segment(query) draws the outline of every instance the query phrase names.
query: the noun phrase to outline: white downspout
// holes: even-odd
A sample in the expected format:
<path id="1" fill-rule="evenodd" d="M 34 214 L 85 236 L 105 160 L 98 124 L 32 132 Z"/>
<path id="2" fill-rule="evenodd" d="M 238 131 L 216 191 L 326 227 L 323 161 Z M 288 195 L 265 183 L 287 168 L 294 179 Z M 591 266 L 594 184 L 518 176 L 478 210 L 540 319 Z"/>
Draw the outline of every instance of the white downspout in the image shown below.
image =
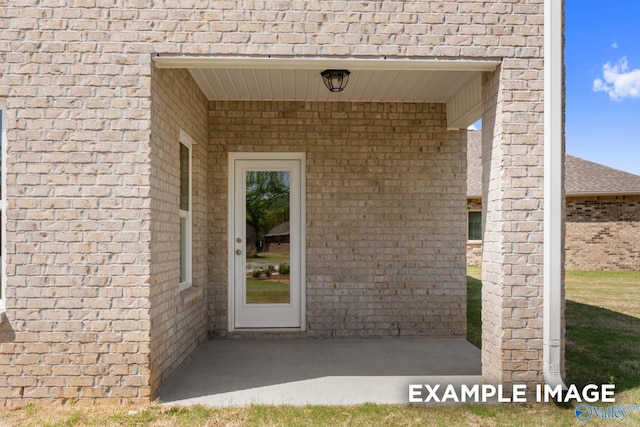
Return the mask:
<path id="1" fill-rule="evenodd" d="M 563 104 L 564 100 L 563 75 L 563 0 L 545 0 L 544 5 L 544 260 L 543 317 L 543 355 L 544 377 L 546 384 L 555 387 L 559 385 L 566 389 L 561 373 L 562 307 L 562 205 L 563 183 L 563 151 L 564 117 Z"/>

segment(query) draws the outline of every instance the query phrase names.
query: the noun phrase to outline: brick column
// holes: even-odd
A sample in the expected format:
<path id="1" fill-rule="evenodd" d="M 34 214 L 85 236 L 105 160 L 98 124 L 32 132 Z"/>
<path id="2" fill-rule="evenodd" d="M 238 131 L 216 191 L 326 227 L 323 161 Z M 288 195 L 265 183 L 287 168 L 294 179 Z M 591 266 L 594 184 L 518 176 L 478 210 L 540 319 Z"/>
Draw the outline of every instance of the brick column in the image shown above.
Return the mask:
<path id="1" fill-rule="evenodd" d="M 95 54 L 92 43 L 83 43 L 81 31 L 62 35 L 75 53 L 61 53 L 52 31 L 43 31 L 39 41 L 38 53 L 29 53 L 33 45 L 16 43 L 10 66 L 1 65 L 0 95 L 7 98 L 6 216 L 6 321 L 0 325 L 0 406 L 45 401 L 111 399 L 115 401 L 148 400 L 150 395 L 149 376 L 149 302 L 150 274 L 149 143 L 150 55 Z M 25 4 L 20 8 L 46 17 L 56 14 L 77 16 L 70 8 L 44 12 Z M 4 20 L 12 26 L 27 22 L 35 28 L 37 19 L 11 19 Z M 41 28 L 58 28 L 43 19 Z M 61 20 L 60 26 L 73 25 Z M 120 61 L 131 65 L 113 65 Z"/>
<path id="2" fill-rule="evenodd" d="M 496 72 L 486 74 L 483 79 L 483 100 L 484 104 L 482 156 L 483 168 L 483 219 L 484 223 L 482 312 L 483 332 L 482 354 L 483 380 L 490 384 L 539 383 L 543 381 L 542 353 L 543 229 L 543 123 L 542 116 L 543 88 L 543 61 L 538 59 L 506 59 Z"/>

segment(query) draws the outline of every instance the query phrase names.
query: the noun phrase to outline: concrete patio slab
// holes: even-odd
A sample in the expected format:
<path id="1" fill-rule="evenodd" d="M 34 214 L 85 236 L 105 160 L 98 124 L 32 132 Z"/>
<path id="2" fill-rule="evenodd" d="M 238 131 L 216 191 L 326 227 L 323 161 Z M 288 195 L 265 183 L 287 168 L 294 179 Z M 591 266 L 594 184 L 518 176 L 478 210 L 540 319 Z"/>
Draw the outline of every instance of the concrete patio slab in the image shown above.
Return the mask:
<path id="1" fill-rule="evenodd" d="M 480 350 L 464 339 L 421 339 L 387 338 L 383 339 L 328 339 L 214 340 L 206 342 L 194 355 L 191 360 L 161 391 L 159 398 L 162 403 L 183 405 L 202 404 L 214 407 L 239 406 L 252 404 L 327 405 L 348 405 L 368 402 L 377 403 L 408 403 L 408 384 L 481 384 Z"/>

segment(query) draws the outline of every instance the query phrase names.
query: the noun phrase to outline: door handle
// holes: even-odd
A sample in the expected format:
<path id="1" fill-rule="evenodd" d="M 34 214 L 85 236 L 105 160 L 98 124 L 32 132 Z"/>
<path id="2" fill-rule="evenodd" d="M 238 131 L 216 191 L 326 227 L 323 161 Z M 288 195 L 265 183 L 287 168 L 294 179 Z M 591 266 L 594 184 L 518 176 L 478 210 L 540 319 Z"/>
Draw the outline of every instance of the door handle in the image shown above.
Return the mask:
<path id="1" fill-rule="evenodd" d="M 240 255 L 242 254 L 242 250 L 238 249 L 236 251 L 236 255 Z"/>

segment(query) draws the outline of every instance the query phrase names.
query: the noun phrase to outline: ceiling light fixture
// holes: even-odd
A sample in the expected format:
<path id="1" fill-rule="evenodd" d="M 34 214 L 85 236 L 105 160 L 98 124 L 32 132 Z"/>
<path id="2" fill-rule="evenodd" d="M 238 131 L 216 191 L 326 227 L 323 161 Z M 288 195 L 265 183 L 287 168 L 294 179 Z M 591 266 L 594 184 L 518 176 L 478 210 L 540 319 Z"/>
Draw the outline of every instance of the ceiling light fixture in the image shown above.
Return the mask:
<path id="1" fill-rule="evenodd" d="M 332 92 L 339 92 L 343 91 L 347 84 L 349 79 L 350 71 L 346 70 L 328 69 L 321 72 L 321 73 L 325 86 Z"/>

